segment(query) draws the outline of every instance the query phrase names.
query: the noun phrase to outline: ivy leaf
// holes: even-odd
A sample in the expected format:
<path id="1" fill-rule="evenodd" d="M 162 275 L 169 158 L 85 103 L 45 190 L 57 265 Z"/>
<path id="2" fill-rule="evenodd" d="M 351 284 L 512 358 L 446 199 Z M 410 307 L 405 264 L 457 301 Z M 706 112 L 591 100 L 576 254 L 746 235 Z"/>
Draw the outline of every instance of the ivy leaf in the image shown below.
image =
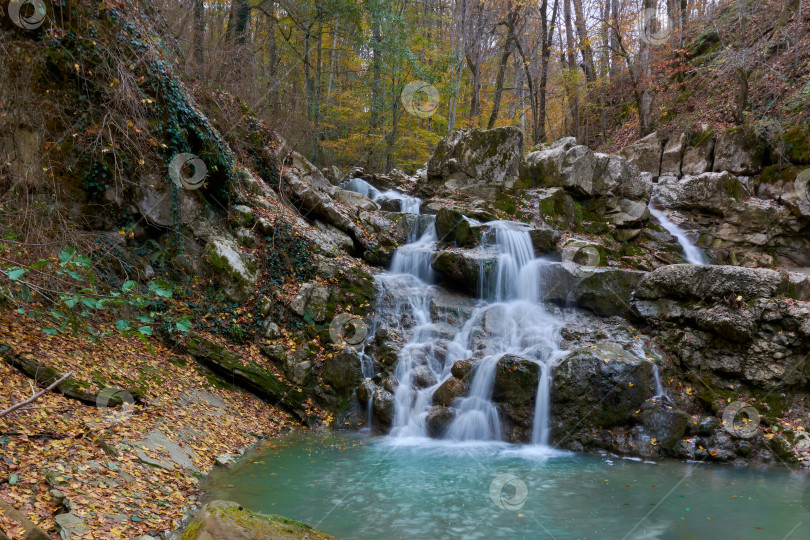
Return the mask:
<path id="1" fill-rule="evenodd" d="M 137 284 L 138 283 L 132 280 L 127 280 L 122 286 L 122 292 L 126 292 L 134 288 Z"/>
<path id="2" fill-rule="evenodd" d="M 144 335 L 148 336 L 152 336 L 152 327 L 148 326 L 143 326 L 139 328 L 138 327 L 138 332 Z"/>
<path id="3" fill-rule="evenodd" d="M 81 301 L 84 305 L 92 309 L 96 309 L 98 307 L 98 303 L 96 299 L 87 297 L 85 297 L 81 299 Z"/>
<path id="4" fill-rule="evenodd" d="M 47 329 L 43 329 L 43 332 L 48 335 L 56 335 L 58 334 L 58 330 L 54 328 L 45 328 Z"/>
<path id="5" fill-rule="evenodd" d="M 19 280 L 26 271 L 25 269 L 20 268 L 16 268 L 14 269 L 9 271 L 7 275 L 8 275 L 8 277 L 11 281 L 15 281 Z"/>

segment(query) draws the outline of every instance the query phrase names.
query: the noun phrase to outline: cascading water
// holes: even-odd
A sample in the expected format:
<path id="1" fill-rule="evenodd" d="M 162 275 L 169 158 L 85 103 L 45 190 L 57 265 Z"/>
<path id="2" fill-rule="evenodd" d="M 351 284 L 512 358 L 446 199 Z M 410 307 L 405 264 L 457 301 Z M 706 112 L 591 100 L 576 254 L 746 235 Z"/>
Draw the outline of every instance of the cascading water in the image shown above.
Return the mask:
<path id="1" fill-rule="evenodd" d="M 395 437 L 423 437 L 427 435 L 425 419 L 435 392 L 451 375 L 450 368 L 459 360 L 473 359 L 475 369 L 467 396 L 456 400 L 457 414 L 444 436 L 448 439 L 462 441 L 502 439 L 497 407 L 491 399 L 498 360 L 509 354 L 539 363 L 541 375 L 538 388 L 532 439 L 535 444 L 547 444 L 550 383 L 550 367 L 565 354 L 559 349 L 558 322 L 546 312 L 539 300 L 539 266 L 545 263 L 535 258 L 527 226 L 511 222 L 491 222 L 488 242 L 497 254 L 494 266 L 482 270 L 481 280 L 492 294 L 482 299 L 460 330 L 432 321 L 429 301 L 433 293 L 432 274 L 427 272 L 435 250 L 436 236 L 432 226 L 414 243 L 402 247 L 396 252 L 391 272 L 377 277 L 382 296 L 389 293 L 397 286 L 400 300 L 394 303 L 394 320 L 407 320 L 405 313 L 409 313 L 413 323 L 408 341 L 401 349 L 395 375 L 399 383 L 394 396 L 394 417 L 391 434 Z M 447 347 L 436 346 L 443 340 Z"/>
<path id="2" fill-rule="evenodd" d="M 548 444 L 551 368 L 566 353 L 559 348 L 559 322 L 545 311 L 540 297 L 541 265 L 547 263 L 535 257 L 528 226 L 520 223 L 504 221 L 489 222 L 483 248 L 495 251 L 495 265 L 482 265 L 480 274 L 481 300 L 460 329 L 434 321 L 431 315 L 431 300 L 437 290 L 431 265 L 438 239 L 433 219 L 425 220 L 423 216 L 421 235 L 419 219 L 409 235 L 409 242 L 395 251 L 390 271 L 376 276 L 381 305 L 385 305 L 396 332 L 409 337 L 399 352 L 395 374 L 398 384 L 394 394 L 394 414 L 391 433 L 393 437 L 424 437 L 428 435 L 425 419 L 436 390 L 452 376 L 451 368 L 457 361 L 471 359 L 475 365 L 469 392 L 454 403 L 457 412 L 444 437 L 460 441 L 502 440 L 498 409 L 491 399 L 498 361 L 507 354 L 538 363 L 540 371 L 531 442 L 541 445 Z M 394 190 L 380 191 L 361 179 L 352 179 L 341 186 L 363 194 L 375 201 L 400 199 L 403 212 L 418 214 L 422 201 Z"/>
<path id="3" fill-rule="evenodd" d="M 665 212 L 655 208 L 651 202 L 649 206 L 650 213 L 655 217 L 662 227 L 675 237 L 684 250 L 684 255 L 688 263 L 692 264 L 701 265 L 706 264 L 705 257 L 701 249 L 692 243 L 684 231 L 678 225 L 671 221 Z"/>
<path id="4" fill-rule="evenodd" d="M 400 209 L 402 213 L 419 214 L 421 203 L 421 199 L 406 195 L 399 191 L 393 189 L 384 191 L 379 190 L 361 178 L 354 178 L 341 184 L 340 188 L 360 193 L 368 197 L 373 201 L 378 203 L 387 200 L 391 201 L 394 200 L 400 201 Z"/>

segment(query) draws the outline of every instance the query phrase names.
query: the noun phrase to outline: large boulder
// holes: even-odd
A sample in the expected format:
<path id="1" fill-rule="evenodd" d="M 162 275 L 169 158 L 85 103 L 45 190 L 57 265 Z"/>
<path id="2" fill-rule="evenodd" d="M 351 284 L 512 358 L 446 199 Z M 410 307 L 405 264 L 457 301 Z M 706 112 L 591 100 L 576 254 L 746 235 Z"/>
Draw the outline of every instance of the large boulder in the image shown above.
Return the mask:
<path id="1" fill-rule="evenodd" d="M 680 176 L 682 169 L 682 162 L 684 154 L 684 149 L 686 137 L 684 133 L 680 133 L 667 139 L 662 152 L 660 170 L 660 175 L 669 175 Z"/>
<path id="2" fill-rule="evenodd" d="M 604 342 L 595 345 L 574 350 L 554 368 L 551 393 L 552 439 L 563 443 L 574 433 L 594 428 L 631 425 L 637 422 L 636 413 L 647 400 L 655 395 L 654 364 L 632 351 Z"/>
<path id="3" fill-rule="evenodd" d="M 657 132 L 653 132 L 645 137 L 621 149 L 619 154 L 633 164 L 637 166 L 640 171 L 651 173 L 654 179 L 660 175 L 660 169 L 662 150 L 662 142 Z"/>
<path id="4" fill-rule="evenodd" d="M 304 524 L 280 516 L 257 514 L 233 502 L 223 501 L 211 501 L 202 508 L 190 523 L 182 537 L 185 540 L 290 540 L 304 538 L 325 540 L 335 538 L 318 531 Z"/>
<path id="5" fill-rule="evenodd" d="M 633 292 L 646 273 L 627 269 L 603 268 L 588 266 L 578 267 L 576 263 L 567 262 L 565 263 L 550 263 L 539 267 L 539 278 L 544 301 L 551 302 L 564 306 L 575 305 L 601 316 L 608 317 L 616 315 L 625 316 L 630 315 L 630 302 Z"/>
<path id="6" fill-rule="evenodd" d="M 800 126 L 794 126 L 783 133 L 777 140 L 772 151 L 772 161 L 776 163 L 784 161 L 799 165 L 810 165 L 810 134 L 807 129 L 804 129 Z"/>
<path id="7" fill-rule="evenodd" d="M 634 292 L 631 304 L 632 313 L 647 326 L 649 333 L 660 336 L 662 346 L 685 365 L 727 379 L 736 380 L 755 387 L 769 389 L 802 385 L 810 378 L 808 355 L 810 351 L 810 305 L 806 301 L 807 290 L 802 286 L 803 280 L 775 270 L 722 266 L 671 265 L 657 269 L 644 276 Z"/>
<path id="8" fill-rule="evenodd" d="M 437 272 L 456 290 L 472 293 L 476 293 L 480 290 L 482 272 L 486 272 L 495 267 L 498 255 L 493 249 L 479 248 L 473 249 L 445 249 L 432 262 L 431 266 Z"/>
<path id="9" fill-rule="evenodd" d="M 581 196 L 589 196 L 594 194 L 593 178 L 596 161 L 594 153 L 585 146 L 578 145 L 573 137 L 560 139 L 541 149 L 527 155 L 520 168 L 521 183 L 527 186 L 548 188 L 553 187 L 562 187 Z"/>
<path id="10" fill-rule="evenodd" d="M 346 204 L 356 212 L 363 210 L 377 210 L 380 208 L 378 204 L 373 201 L 367 196 L 357 192 L 337 188 L 335 192 L 334 198 Z"/>
<path id="11" fill-rule="evenodd" d="M 520 129 L 513 127 L 502 127 L 489 130 L 483 130 L 477 128 L 453 131 L 440 141 L 427 164 L 427 176 L 429 181 L 443 181 L 448 188 L 494 200 L 499 192 L 513 190 L 518 177 L 518 168 L 524 152 L 523 134 Z"/>
<path id="12" fill-rule="evenodd" d="M 653 199 L 657 204 L 665 208 L 687 209 L 722 215 L 730 214 L 738 207 L 740 202 L 748 198 L 749 194 L 745 187 L 733 174 L 726 172 L 706 173 L 697 176 L 685 176 L 679 179 L 673 176 L 662 176 L 655 188 Z"/>
<path id="13" fill-rule="evenodd" d="M 216 277 L 223 287 L 224 292 L 230 301 L 241 303 L 247 301 L 255 289 L 257 278 L 257 266 L 254 260 L 248 255 L 243 254 L 236 242 L 231 239 L 223 237 L 214 237 L 206 245 L 205 252 L 206 260 L 215 273 Z"/>
<path id="14" fill-rule="evenodd" d="M 764 150 L 764 145 L 751 126 L 744 125 L 729 128 L 718 136 L 715 147 L 713 171 L 727 171 L 735 175 L 744 175 L 749 176 L 759 174 L 763 166 Z"/>
<path id="15" fill-rule="evenodd" d="M 711 171 L 715 144 L 714 134 L 710 126 L 704 124 L 699 131 L 691 134 L 689 138 L 688 144 L 684 151 L 681 167 L 681 174 L 685 175 L 696 176 Z"/>
<path id="16" fill-rule="evenodd" d="M 645 203 L 649 202 L 652 193 L 653 185 L 650 175 L 640 174 L 638 167 L 628 160 L 619 155 L 595 153 L 596 161 L 594 175 L 595 192 L 604 195 L 613 195 Z"/>
<path id="17" fill-rule="evenodd" d="M 340 394 L 346 394 L 355 389 L 363 381 L 362 370 L 362 362 L 357 353 L 351 350 L 338 353 L 324 361 L 321 373 L 323 381 L 334 389 Z"/>

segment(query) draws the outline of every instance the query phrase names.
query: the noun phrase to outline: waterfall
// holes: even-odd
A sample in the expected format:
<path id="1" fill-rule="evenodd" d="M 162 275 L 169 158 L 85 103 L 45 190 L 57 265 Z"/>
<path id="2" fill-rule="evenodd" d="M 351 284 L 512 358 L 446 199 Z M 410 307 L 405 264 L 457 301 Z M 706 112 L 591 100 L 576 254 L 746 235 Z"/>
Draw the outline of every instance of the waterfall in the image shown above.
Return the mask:
<path id="1" fill-rule="evenodd" d="M 434 218 L 420 216 L 425 230 L 419 235 L 419 220 L 409 235 L 407 244 L 399 247 L 393 257 L 390 271 L 376 276 L 379 293 L 379 309 L 384 309 L 393 326 L 392 332 L 408 338 L 399 351 L 394 375 L 398 383 L 394 395 L 394 412 L 391 437 L 427 437 L 426 417 L 437 389 L 452 376 L 451 368 L 458 361 L 471 359 L 474 365 L 467 395 L 456 399 L 453 405 L 458 412 L 445 433 L 445 439 L 460 441 L 502 440 L 502 435 L 498 409 L 492 398 L 498 362 L 504 355 L 513 355 L 538 364 L 539 376 L 532 431 L 532 444 L 548 445 L 551 375 L 553 365 L 566 354 L 560 349 L 559 322 L 547 312 L 541 302 L 541 266 L 548 263 L 535 257 L 528 225 L 507 221 L 490 222 L 482 243 L 497 254 L 495 264 L 481 267 L 481 299 L 460 329 L 434 320 L 431 314 L 431 300 L 436 293 L 435 278 L 431 265 L 438 241 Z M 400 200 L 403 212 L 418 214 L 422 201 L 394 190 L 380 191 L 361 179 L 355 178 L 340 187 L 365 194 L 374 201 Z"/>
<path id="2" fill-rule="evenodd" d="M 656 218 L 662 227 L 675 237 L 684 250 L 684 255 L 688 263 L 692 264 L 701 265 L 706 264 L 705 257 L 701 249 L 691 242 L 685 232 L 673 222 L 669 218 L 663 210 L 655 209 L 651 201 L 649 207 L 650 213 Z"/>
<path id="3" fill-rule="evenodd" d="M 421 205 L 421 199 L 403 194 L 402 192 L 392 189 L 384 191 L 380 191 L 364 180 L 360 178 L 354 178 L 339 185 L 340 188 L 360 193 L 368 197 L 373 201 L 379 203 L 383 201 L 389 201 L 396 200 L 400 201 L 400 208 L 402 213 L 419 214 Z"/>
<path id="4" fill-rule="evenodd" d="M 457 399 L 454 404 L 457 414 L 447 429 L 445 439 L 461 441 L 502 440 L 501 424 L 492 395 L 498 361 L 505 355 L 511 354 L 536 363 L 540 368 L 532 441 L 538 444 L 548 444 L 549 404 L 552 365 L 565 354 L 559 347 L 559 322 L 546 312 L 539 300 L 540 267 L 545 262 L 535 258 L 528 227 L 516 222 L 491 222 L 484 242 L 497 253 L 495 265 L 482 273 L 481 279 L 488 282 L 484 288 L 488 292 L 460 329 L 447 336 L 448 327 L 435 324 L 430 315 L 431 280 L 426 278 L 426 271 L 435 250 L 436 232 L 432 226 L 414 243 L 401 247 L 395 255 L 390 274 L 378 276 L 382 294 L 392 293 L 391 288 L 398 287 L 400 300 L 394 304 L 393 320 L 407 320 L 404 313 L 409 312 L 413 323 L 408 341 L 400 351 L 395 375 L 399 383 L 394 396 L 394 418 L 391 434 L 395 437 L 427 437 L 425 421 L 435 391 L 452 376 L 450 369 L 456 361 L 472 359 L 475 365 L 467 395 Z M 446 350 L 442 350 L 436 343 L 443 338 L 447 340 Z M 427 373 L 430 382 L 414 389 L 414 383 L 423 382 Z"/>

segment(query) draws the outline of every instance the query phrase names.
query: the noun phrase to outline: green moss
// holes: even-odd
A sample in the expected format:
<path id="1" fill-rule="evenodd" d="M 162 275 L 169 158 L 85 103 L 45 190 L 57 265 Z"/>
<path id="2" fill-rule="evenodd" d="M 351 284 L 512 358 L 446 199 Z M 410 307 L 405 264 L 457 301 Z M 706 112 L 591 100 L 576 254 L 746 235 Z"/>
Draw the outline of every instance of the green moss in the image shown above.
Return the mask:
<path id="1" fill-rule="evenodd" d="M 181 537 L 181 540 L 195 540 L 197 537 L 202 526 L 202 522 L 192 522 L 188 527 Z"/>
<path id="2" fill-rule="evenodd" d="M 783 134 L 781 139 L 784 146 L 785 156 L 790 162 L 798 164 L 810 164 L 810 133 L 805 129 L 798 127 L 794 127 Z"/>
<path id="3" fill-rule="evenodd" d="M 516 205 L 515 201 L 513 197 L 504 193 L 499 193 L 496 198 L 494 205 L 494 207 L 510 215 L 514 214 L 516 210 Z"/>
<path id="4" fill-rule="evenodd" d="M 760 178 L 760 183 L 771 184 L 785 181 L 790 182 L 794 181 L 802 169 L 794 166 L 787 166 L 775 164 L 769 166 L 764 169 Z"/>

